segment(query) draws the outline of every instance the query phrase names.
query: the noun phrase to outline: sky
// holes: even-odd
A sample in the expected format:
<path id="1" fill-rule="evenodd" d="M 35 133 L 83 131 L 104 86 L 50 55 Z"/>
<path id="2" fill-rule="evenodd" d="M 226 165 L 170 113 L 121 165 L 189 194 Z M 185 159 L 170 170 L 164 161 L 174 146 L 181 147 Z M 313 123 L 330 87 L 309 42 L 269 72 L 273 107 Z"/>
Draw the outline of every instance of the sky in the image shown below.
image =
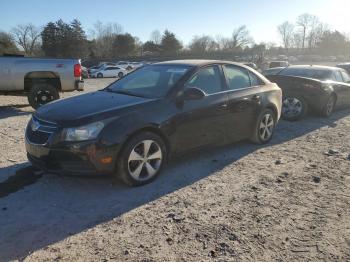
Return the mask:
<path id="1" fill-rule="evenodd" d="M 148 40 L 152 31 L 157 29 L 161 31 L 167 29 L 173 32 L 184 44 L 188 44 L 195 35 L 230 36 L 235 28 L 241 25 L 246 25 L 256 43 L 265 42 L 280 42 L 277 31 L 277 26 L 287 20 L 293 23 L 300 14 L 309 13 L 318 16 L 322 22 L 327 23 L 332 29 L 336 29 L 344 33 L 350 33 L 349 18 L 350 0 L 105 0 L 101 1 L 93 0 L 62 0 L 58 1 L 44 0 L 2 0 L 0 6 L 0 31 L 8 31 L 16 25 L 30 23 L 41 27 L 50 21 L 56 21 L 61 18 L 67 23 L 76 18 L 81 21 L 85 30 L 89 36 L 93 26 L 98 20 L 104 23 L 118 23 L 122 26 L 124 31 L 140 38 L 143 42 Z"/>

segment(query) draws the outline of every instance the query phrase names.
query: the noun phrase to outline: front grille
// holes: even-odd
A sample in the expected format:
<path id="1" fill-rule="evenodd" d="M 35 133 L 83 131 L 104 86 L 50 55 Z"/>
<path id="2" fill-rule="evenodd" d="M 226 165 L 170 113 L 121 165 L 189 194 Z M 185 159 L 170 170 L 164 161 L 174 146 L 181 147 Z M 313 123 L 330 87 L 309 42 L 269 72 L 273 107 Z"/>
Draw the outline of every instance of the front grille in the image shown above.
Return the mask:
<path id="1" fill-rule="evenodd" d="M 37 117 L 33 116 L 27 127 L 26 135 L 29 142 L 36 144 L 46 144 L 50 137 L 58 128 L 57 124 L 37 118 Z"/>

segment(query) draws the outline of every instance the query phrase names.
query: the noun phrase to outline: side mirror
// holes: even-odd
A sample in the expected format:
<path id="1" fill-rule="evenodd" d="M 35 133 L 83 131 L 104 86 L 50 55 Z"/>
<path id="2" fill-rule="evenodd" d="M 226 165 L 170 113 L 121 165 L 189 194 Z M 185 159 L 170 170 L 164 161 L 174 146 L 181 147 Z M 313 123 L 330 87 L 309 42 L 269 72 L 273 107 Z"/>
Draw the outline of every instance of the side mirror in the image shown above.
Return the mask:
<path id="1" fill-rule="evenodd" d="M 183 100 L 199 100 L 205 97 L 205 93 L 200 89 L 195 87 L 185 87 L 181 96 Z"/>

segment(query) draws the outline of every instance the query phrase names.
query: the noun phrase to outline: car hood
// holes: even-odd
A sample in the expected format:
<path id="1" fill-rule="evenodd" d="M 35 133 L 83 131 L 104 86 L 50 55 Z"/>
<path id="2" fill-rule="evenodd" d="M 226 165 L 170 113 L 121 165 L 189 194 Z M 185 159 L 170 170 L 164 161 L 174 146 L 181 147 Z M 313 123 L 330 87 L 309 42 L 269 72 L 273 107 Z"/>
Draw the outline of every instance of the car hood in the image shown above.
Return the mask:
<path id="1" fill-rule="evenodd" d="M 80 126 L 92 122 L 114 117 L 118 117 L 124 110 L 134 106 L 150 102 L 157 99 L 150 99 L 115 93 L 104 91 L 97 91 L 89 93 L 55 101 L 39 108 L 34 115 L 40 119 L 56 123 L 63 127 L 72 126 Z"/>

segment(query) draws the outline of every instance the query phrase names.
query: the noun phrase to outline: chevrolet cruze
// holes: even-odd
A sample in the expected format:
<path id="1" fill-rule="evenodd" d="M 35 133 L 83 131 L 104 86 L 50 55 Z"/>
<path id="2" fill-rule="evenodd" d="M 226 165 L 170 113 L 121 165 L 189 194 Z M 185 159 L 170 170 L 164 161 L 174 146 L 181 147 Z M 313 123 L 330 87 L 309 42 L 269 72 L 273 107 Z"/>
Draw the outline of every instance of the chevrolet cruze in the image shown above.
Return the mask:
<path id="1" fill-rule="evenodd" d="M 181 153 L 206 146 L 230 143 L 241 140 L 249 139 L 256 143 L 263 144 L 269 142 L 273 135 L 274 129 L 281 113 L 281 91 L 279 87 L 249 67 L 239 64 L 224 61 L 184 60 L 164 62 L 145 66 L 138 69 L 101 90 L 53 102 L 43 106 L 34 113 L 26 129 L 26 148 L 29 161 L 34 165 L 49 172 L 64 174 L 114 174 L 131 186 L 147 184 L 156 178 L 170 155 Z"/>

